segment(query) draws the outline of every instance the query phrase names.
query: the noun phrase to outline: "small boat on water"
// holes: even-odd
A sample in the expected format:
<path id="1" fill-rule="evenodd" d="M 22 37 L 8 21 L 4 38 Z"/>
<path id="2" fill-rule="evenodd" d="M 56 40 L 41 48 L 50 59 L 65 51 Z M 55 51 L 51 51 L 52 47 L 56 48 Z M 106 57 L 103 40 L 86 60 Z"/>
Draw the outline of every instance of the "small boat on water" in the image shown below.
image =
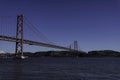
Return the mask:
<path id="1" fill-rule="evenodd" d="M 14 58 L 19 59 L 25 59 L 29 57 L 27 56 L 17 56 Z"/>
<path id="2" fill-rule="evenodd" d="M 21 56 L 21 60 L 22 59 L 28 58 L 28 56 Z"/>

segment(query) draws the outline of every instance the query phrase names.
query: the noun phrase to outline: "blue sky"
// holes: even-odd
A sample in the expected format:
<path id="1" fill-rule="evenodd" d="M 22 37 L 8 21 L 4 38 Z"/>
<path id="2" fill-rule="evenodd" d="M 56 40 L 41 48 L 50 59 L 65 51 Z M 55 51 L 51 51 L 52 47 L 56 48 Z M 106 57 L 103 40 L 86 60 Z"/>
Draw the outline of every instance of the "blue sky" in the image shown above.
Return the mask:
<path id="1" fill-rule="evenodd" d="M 96 50 L 106 50 L 104 49 L 115 50 L 120 51 L 120 35 L 119 37 L 120 31 L 120 1 L 118 0 L 0 0 L 0 16 L 15 16 L 18 14 L 22 13 L 36 26 L 38 30 L 44 34 L 49 40 L 56 44 L 63 46 L 67 46 L 72 43 L 73 43 L 74 40 L 78 40 L 79 46 L 80 49 L 85 51 Z M 14 51 L 14 43 L 2 42 L 1 40 L 0 45 L 1 43 L 0 49 L 7 51 Z M 25 45 L 25 50 L 28 51 L 36 51 L 45 50 L 46 48 L 37 47 L 33 46 L 29 46 Z M 11 46 L 7 48 L 6 47 L 6 46 Z M 54 49 L 49 49 L 52 50 Z"/>

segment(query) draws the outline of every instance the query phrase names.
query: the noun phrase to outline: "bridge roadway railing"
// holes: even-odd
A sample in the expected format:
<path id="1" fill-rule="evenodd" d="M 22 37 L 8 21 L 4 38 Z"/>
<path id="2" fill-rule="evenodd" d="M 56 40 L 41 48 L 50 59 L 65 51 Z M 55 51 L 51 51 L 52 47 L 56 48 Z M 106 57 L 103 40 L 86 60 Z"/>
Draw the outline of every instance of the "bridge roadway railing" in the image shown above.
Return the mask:
<path id="1" fill-rule="evenodd" d="M 39 46 L 49 47 L 53 48 L 62 49 L 70 51 L 78 51 L 76 50 L 65 47 L 52 44 L 51 44 L 40 42 L 33 41 L 29 40 L 25 40 L 24 38 L 24 44 L 34 45 Z M 16 42 L 16 38 L 12 37 L 11 37 L 0 35 L 0 40 L 12 42 Z M 78 52 L 82 52 L 84 51 L 80 51 Z"/>

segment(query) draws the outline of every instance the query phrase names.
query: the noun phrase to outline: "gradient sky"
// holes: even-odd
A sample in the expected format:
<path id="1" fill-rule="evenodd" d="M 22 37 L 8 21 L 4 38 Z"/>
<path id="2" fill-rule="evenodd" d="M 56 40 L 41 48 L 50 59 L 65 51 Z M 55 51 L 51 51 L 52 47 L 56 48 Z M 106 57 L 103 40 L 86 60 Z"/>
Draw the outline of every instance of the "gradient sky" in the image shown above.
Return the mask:
<path id="1" fill-rule="evenodd" d="M 74 40 L 78 40 L 79 46 L 80 49 L 85 51 L 96 50 L 104 50 L 108 49 L 111 50 L 115 50 L 120 51 L 120 0 L 0 0 L 0 16 L 15 16 L 18 14 L 22 13 L 33 23 L 31 24 L 37 25 L 37 28 L 45 35 L 46 35 L 49 40 L 59 45 L 63 46 L 67 46 L 72 43 L 73 43 Z M 4 42 L 0 42 L 0 45 L 1 43 L 0 49 L 7 51 L 10 51 L 14 49 L 15 48 L 11 49 L 11 46 L 15 44 L 12 43 Z M 26 50 L 35 50 L 37 51 L 41 49 L 38 47 L 28 47 L 30 48 L 26 48 Z M 6 47 L 6 46 L 8 46 L 7 50 Z M 10 46 L 7 45 L 9 44 Z"/>

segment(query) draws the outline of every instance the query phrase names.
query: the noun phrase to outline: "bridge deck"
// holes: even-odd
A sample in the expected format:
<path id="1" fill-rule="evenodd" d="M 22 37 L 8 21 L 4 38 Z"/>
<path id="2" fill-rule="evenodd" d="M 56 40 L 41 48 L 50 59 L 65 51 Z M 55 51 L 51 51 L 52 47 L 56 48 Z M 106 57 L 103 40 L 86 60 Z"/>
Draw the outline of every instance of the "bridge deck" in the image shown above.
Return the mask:
<path id="1" fill-rule="evenodd" d="M 33 41 L 24 39 L 24 44 L 34 45 L 39 46 L 49 47 L 54 48 L 67 50 L 71 51 L 75 51 L 76 50 L 65 47 L 52 44 L 51 44 L 40 42 Z M 16 42 L 16 38 L 12 37 L 11 37 L 0 35 L 0 40 L 12 42 Z M 82 51 L 81 51 L 79 52 L 84 52 Z"/>

